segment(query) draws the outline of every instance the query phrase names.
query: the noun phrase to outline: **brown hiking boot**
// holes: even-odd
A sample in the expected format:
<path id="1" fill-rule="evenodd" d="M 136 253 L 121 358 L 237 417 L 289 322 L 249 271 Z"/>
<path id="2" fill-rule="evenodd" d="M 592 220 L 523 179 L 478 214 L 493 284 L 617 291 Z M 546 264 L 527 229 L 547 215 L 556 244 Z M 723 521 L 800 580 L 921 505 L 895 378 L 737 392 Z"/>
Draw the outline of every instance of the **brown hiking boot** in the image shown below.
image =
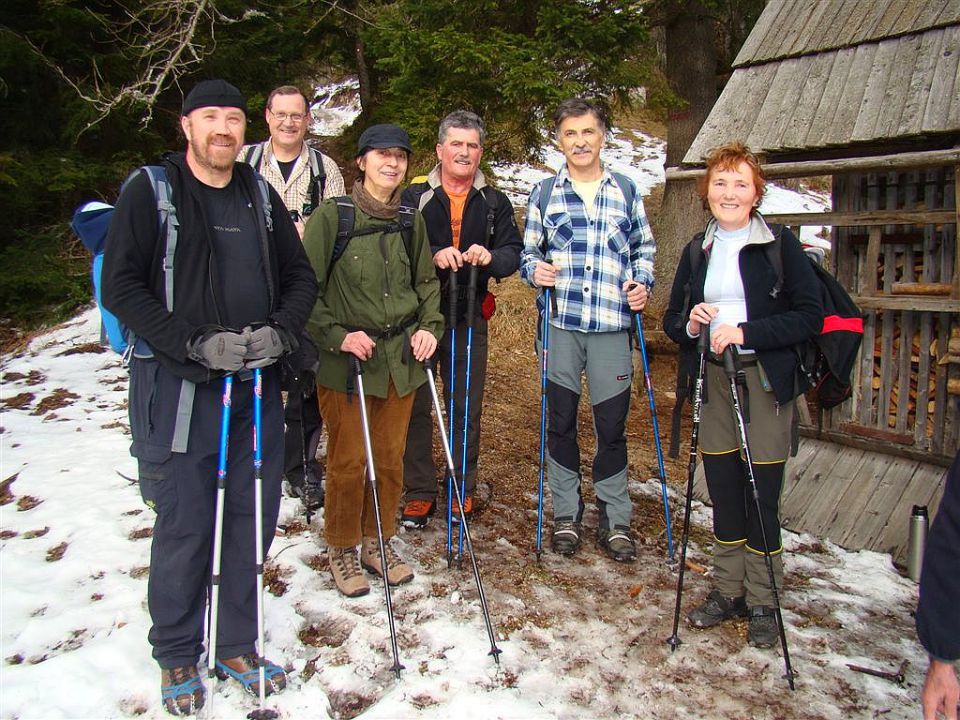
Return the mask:
<path id="1" fill-rule="evenodd" d="M 255 653 L 248 653 L 231 659 L 217 660 L 215 668 L 218 679 L 225 680 L 229 677 L 234 679 L 241 683 L 246 691 L 255 696 L 259 696 L 259 688 L 260 666 L 259 661 Z M 264 659 L 265 697 L 282 691 L 286 688 L 286 675 L 283 669 L 268 660 Z"/>
<path id="2" fill-rule="evenodd" d="M 709 594 L 704 602 L 688 614 L 689 624 L 700 629 L 712 627 L 732 618 L 745 617 L 747 612 L 744 596 L 728 598 L 722 595 L 719 591 L 714 589 Z"/>
<path id="3" fill-rule="evenodd" d="M 168 713 L 178 716 L 186 716 L 193 715 L 204 706 L 205 698 L 205 691 L 196 665 L 161 669 L 161 694 L 164 707 Z"/>
<path id="4" fill-rule="evenodd" d="M 411 581 L 414 577 L 414 573 L 411 567 L 401 559 L 399 555 L 386 538 L 384 542 L 388 569 L 388 581 L 390 586 L 397 586 Z M 363 537 L 362 544 L 360 563 L 364 569 L 383 578 L 380 553 L 377 538 Z"/>
<path id="5" fill-rule="evenodd" d="M 346 597 L 359 597 L 369 593 L 370 587 L 361 570 L 358 560 L 356 546 L 341 548 L 329 547 L 329 554 L 330 569 L 335 583 L 339 591 Z"/>

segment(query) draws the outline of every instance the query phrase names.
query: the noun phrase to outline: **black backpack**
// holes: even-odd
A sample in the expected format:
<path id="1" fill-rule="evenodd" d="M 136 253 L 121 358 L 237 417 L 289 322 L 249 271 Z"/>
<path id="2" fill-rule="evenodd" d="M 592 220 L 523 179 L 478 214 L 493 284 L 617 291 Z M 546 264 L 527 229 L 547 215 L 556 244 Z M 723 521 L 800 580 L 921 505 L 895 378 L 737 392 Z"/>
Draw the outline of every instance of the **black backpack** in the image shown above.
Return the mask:
<path id="1" fill-rule="evenodd" d="M 824 313 L 823 324 L 819 334 L 795 346 L 798 359 L 797 376 L 795 383 L 798 395 L 805 391 L 812 393 L 820 408 L 829 409 L 837 406 L 849 397 L 852 391 L 851 378 L 863 337 L 863 313 L 836 278 L 824 269 L 812 254 L 805 253 L 817 279 Z M 675 458 L 679 456 L 680 419 L 684 400 L 692 397 L 692 387 L 697 355 L 692 348 L 681 349 L 678 360 L 676 401 L 673 412 L 669 456 Z M 783 287 L 782 225 L 771 224 L 770 228 L 774 236 L 774 241 L 764 246 L 766 257 L 775 271 L 777 279 L 770 295 L 779 294 Z M 690 271 L 684 291 L 684 300 L 681 318 L 689 317 L 691 284 L 703 258 L 701 250 L 704 233 L 698 233 L 685 249 L 689 256 Z"/>
<path id="2" fill-rule="evenodd" d="M 335 198 L 338 215 L 338 229 L 331 259 L 327 269 L 327 277 L 328 281 L 335 264 L 342 256 L 351 239 L 355 237 L 381 233 L 386 234 L 400 232 L 407 255 L 410 261 L 411 279 L 411 286 L 415 288 L 416 282 L 415 278 L 416 268 L 412 250 L 414 218 L 417 211 L 411 207 L 401 205 L 396 219 L 386 223 L 354 230 L 355 216 L 355 207 L 352 199 L 348 195 Z"/>

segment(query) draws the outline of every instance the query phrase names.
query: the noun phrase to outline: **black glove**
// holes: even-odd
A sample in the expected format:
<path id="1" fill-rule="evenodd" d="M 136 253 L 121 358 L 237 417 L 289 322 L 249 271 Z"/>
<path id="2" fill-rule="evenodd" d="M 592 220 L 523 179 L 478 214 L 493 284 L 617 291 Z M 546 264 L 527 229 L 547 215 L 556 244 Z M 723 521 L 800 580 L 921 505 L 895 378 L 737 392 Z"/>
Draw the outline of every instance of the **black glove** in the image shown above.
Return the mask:
<path id="1" fill-rule="evenodd" d="M 222 370 L 228 372 L 234 372 L 241 369 L 244 364 L 244 359 L 247 355 L 247 339 L 244 335 L 228 331 L 220 331 L 207 333 L 188 345 L 188 356 L 208 368 L 214 370 Z"/>
<path id="2" fill-rule="evenodd" d="M 280 335 L 275 328 L 265 325 L 253 330 L 245 328 L 244 335 L 247 339 L 247 351 L 243 366 L 249 369 L 266 367 L 274 363 L 287 350 Z"/>

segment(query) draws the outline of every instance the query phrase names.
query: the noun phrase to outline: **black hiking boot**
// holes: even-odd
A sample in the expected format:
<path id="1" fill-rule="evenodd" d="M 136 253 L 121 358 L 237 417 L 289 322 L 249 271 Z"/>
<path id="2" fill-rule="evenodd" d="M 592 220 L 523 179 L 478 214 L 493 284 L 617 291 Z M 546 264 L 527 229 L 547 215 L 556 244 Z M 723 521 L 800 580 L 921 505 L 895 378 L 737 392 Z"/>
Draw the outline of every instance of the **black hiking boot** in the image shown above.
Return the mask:
<path id="1" fill-rule="evenodd" d="M 698 628 L 707 628 L 715 626 L 729 619 L 746 616 L 747 610 L 744 597 L 725 598 L 718 590 L 712 590 L 707 597 L 706 601 L 688 614 L 687 618 L 691 625 Z"/>
<path id="2" fill-rule="evenodd" d="M 629 528 L 617 525 L 612 530 L 598 527 L 598 544 L 605 550 L 612 559 L 618 562 L 632 562 L 636 560 L 636 545 Z"/>
<path id="3" fill-rule="evenodd" d="M 555 520 L 551 540 L 551 548 L 554 553 L 566 556 L 572 556 L 576 553 L 580 546 L 580 540 L 582 529 L 581 524 L 569 518 Z"/>
<path id="4" fill-rule="evenodd" d="M 298 482 L 288 480 L 290 487 L 290 492 L 291 496 L 299 498 L 303 504 L 306 511 L 311 513 L 316 511 L 323 507 L 325 498 L 322 482 L 322 472 L 321 470 L 319 478 L 312 469 L 307 474 L 305 479 Z"/>
<path id="5" fill-rule="evenodd" d="M 779 641 L 779 630 L 774 608 L 767 606 L 754 606 L 749 609 L 748 644 L 758 648 L 771 648 Z"/>

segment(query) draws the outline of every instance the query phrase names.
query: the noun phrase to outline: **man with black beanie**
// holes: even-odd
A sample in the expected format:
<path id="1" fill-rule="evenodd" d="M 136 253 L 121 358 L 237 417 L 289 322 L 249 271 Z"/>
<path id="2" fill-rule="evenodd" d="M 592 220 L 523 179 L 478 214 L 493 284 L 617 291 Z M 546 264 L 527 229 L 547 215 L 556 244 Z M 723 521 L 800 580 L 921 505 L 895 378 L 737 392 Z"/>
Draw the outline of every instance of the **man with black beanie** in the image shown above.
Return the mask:
<path id="1" fill-rule="evenodd" d="M 102 301 L 136 336 L 130 364 L 129 407 L 133 454 L 137 459 L 142 499 L 155 511 L 148 593 L 153 654 L 160 666 L 163 707 L 173 715 L 190 715 L 204 705 L 204 689 L 196 666 L 203 651 L 204 609 L 210 579 L 222 413 L 229 412 L 229 463 L 226 474 L 216 664 L 219 677 L 237 679 L 250 693 L 259 694 L 256 604 L 256 541 L 268 552 L 279 510 L 283 443 L 283 420 L 278 359 L 293 348 L 316 300 L 317 284 L 292 221 L 278 195 L 248 166 L 234 161 L 244 141 L 246 101 L 237 88 L 221 79 L 201 81 L 184 99 L 180 124 L 187 141 L 186 153 L 170 153 L 159 167 L 136 171 L 122 189 L 107 238 L 102 279 Z M 262 368 L 262 538 L 254 537 L 253 384 L 250 380 L 254 368 Z M 287 681 L 281 667 L 265 662 L 266 693 L 282 689 Z M 226 396 L 224 376 L 234 375 L 232 396 Z M 174 206 L 171 213 L 162 209 L 164 190 Z"/>

